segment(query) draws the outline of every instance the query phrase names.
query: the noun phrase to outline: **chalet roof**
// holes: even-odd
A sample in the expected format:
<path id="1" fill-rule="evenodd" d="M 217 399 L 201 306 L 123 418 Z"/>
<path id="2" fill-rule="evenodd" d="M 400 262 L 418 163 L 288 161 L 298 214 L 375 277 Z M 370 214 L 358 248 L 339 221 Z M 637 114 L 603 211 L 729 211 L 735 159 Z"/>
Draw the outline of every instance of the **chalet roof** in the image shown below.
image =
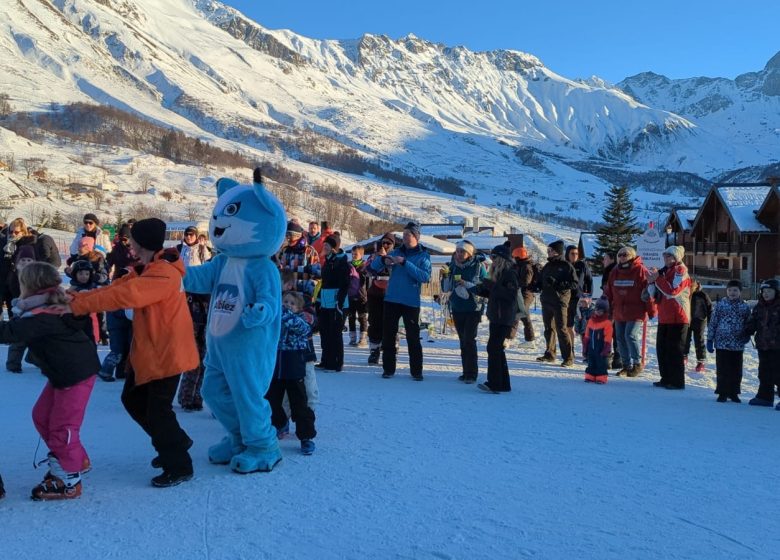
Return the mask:
<path id="1" fill-rule="evenodd" d="M 435 236 L 449 236 L 460 237 L 463 235 L 464 227 L 462 224 L 423 224 L 420 226 L 421 234 Z"/>
<path id="2" fill-rule="evenodd" d="M 692 228 L 699 211 L 699 208 L 675 208 L 672 213 L 676 216 L 678 221 L 681 225 L 685 231 L 690 231 Z"/>
<path id="3" fill-rule="evenodd" d="M 475 234 L 464 236 L 464 239 L 472 243 L 477 250 L 487 252 L 493 249 L 495 246 L 503 244 L 508 240 L 507 237 L 500 236 L 484 235 Z"/>
<path id="4" fill-rule="evenodd" d="M 774 185 L 770 190 L 765 199 L 759 208 L 756 212 L 756 215 L 761 215 L 766 209 L 768 207 L 773 196 L 779 200 L 780 200 L 780 185 Z"/>
<path id="5" fill-rule="evenodd" d="M 716 188 L 716 192 L 740 233 L 755 232 L 766 232 L 770 230 L 756 219 L 756 212 L 762 205 L 770 191 L 770 186 L 752 186 L 748 187 L 734 186 L 722 186 Z"/>
<path id="6" fill-rule="evenodd" d="M 597 233 L 593 232 L 581 232 L 579 241 L 582 246 L 583 254 L 579 256 L 584 259 L 591 259 L 595 257 L 597 245 Z"/>

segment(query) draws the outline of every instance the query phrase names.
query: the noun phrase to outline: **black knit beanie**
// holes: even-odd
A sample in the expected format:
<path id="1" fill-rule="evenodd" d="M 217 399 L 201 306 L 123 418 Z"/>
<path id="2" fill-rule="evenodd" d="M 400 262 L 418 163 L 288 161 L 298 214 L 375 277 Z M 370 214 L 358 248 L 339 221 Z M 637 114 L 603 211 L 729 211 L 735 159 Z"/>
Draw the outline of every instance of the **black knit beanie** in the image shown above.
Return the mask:
<path id="1" fill-rule="evenodd" d="M 166 231 L 166 224 L 162 220 L 155 218 L 150 218 L 137 221 L 131 230 L 131 236 L 134 241 L 139 244 L 142 248 L 156 252 L 162 250 Z"/>

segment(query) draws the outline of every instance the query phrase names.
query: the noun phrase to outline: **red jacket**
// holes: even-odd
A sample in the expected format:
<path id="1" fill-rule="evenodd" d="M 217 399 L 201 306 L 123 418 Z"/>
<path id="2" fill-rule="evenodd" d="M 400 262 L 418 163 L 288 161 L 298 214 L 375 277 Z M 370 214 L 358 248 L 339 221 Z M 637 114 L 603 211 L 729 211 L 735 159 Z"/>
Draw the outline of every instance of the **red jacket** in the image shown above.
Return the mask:
<path id="1" fill-rule="evenodd" d="M 658 318 L 659 324 L 689 324 L 691 316 L 691 304 L 692 282 L 688 274 L 687 267 L 681 262 L 671 268 L 662 267 L 654 285 L 649 286 L 650 295 L 654 298 L 658 306 Z"/>
<path id="2" fill-rule="evenodd" d="M 644 320 L 646 312 L 654 317 L 654 309 L 652 303 L 646 303 L 642 298 L 642 292 L 647 286 L 647 270 L 644 266 L 640 256 L 626 262 L 626 266 L 616 265 L 611 272 L 604 293 L 609 302 L 613 320 L 620 322 L 631 322 Z"/>
<path id="3" fill-rule="evenodd" d="M 322 230 L 320 237 L 313 243 L 311 245 L 316 251 L 318 254 L 321 262 L 324 262 L 325 258 L 323 247 L 326 238 L 333 234 L 335 231 L 329 228 L 323 231 Z"/>

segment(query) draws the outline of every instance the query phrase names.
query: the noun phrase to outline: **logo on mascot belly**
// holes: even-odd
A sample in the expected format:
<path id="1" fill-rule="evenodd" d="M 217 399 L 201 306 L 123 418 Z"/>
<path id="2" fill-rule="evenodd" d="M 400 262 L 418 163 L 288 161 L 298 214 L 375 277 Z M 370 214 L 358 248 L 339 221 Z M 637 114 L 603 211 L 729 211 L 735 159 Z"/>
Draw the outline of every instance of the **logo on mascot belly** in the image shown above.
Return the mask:
<path id="1" fill-rule="evenodd" d="M 215 292 L 215 296 L 212 300 L 210 323 L 210 331 L 212 335 L 219 336 L 224 335 L 231 331 L 237 324 L 242 311 L 242 306 L 239 289 L 236 285 L 226 284 L 219 284 Z"/>

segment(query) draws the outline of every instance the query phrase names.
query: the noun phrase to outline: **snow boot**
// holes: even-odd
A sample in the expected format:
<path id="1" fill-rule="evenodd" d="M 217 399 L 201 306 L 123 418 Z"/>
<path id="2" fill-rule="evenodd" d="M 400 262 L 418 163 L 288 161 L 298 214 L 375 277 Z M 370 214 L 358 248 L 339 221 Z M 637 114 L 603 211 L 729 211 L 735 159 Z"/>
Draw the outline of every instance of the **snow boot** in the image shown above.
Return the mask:
<path id="1" fill-rule="evenodd" d="M 350 331 L 350 340 L 348 344 L 350 346 L 355 347 L 358 345 L 356 332 L 354 331 Z"/>
<path id="2" fill-rule="evenodd" d="M 555 361 L 555 357 L 551 354 L 549 352 L 545 352 L 544 355 L 536 358 L 536 361 L 541 362 L 553 362 Z"/>
<path id="3" fill-rule="evenodd" d="M 370 343 L 370 351 L 368 359 L 368 365 L 378 365 L 381 354 L 381 345 L 377 343 Z"/>
<path id="4" fill-rule="evenodd" d="M 728 397 L 735 403 L 741 403 L 741 400 L 738 395 L 732 395 Z"/>
<path id="5" fill-rule="evenodd" d="M 301 441 L 301 453 L 308 456 L 313 454 L 316 448 L 315 444 L 313 440 L 308 439 Z"/>
<path id="6" fill-rule="evenodd" d="M 720 403 L 724 403 L 727 402 L 727 397 L 725 394 L 721 394 L 717 397 L 716 401 Z"/>
<path id="7" fill-rule="evenodd" d="M 701 361 L 699 361 L 696 366 L 695 368 L 695 372 L 700 373 L 701 373 L 705 371 L 705 363 Z"/>
<path id="8" fill-rule="evenodd" d="M 237 442 L 230 436 L 226 436 L 221 442 L 210 447 L 208 451 L 208 458 L 210 463 L 215 464 L 226 465 L 230 463 L 233 458 L 246 450 L 246 447 Z"/>
<path id="9" fill-rule="evenodd" d="M 641 364 L 633 364 L 633 365 L 629 367 L 625 374 L 627 377 L 634 378 L 638 376 L 642 373 L 643 369 L 643 368 Z"/>
<path id="10" fill-rule="evenodd" d="M 281 440 L 285 438 L 290 432 L 290 425 L 289 418 L 283 427 L 277 428 L 276 433 L 277 431 L 277 439 Z"/>
<path id="11" fill-rule="evenodd" d="M 50 470 L 45 476 L 41 483 L 32 489 L 31 498 L 37 501 L 75 499 L 82 494 L 81 476 L 80 472 L 65 472 L 58 460 L 53 454 L 49 454 L 48 459 Z"/>
<path id="12" fill-rule="evenodd" d="M 363 330 L 360 334 L 357 346 L 363 348 L 369 347 L 368 346 L 367 333 Z"/>
<path id="13" fill-rule="evenodd" d="M 499 394 L 499 392 L 494 390 L 485 382 L 486 383 L 481 383 L 477 384 L 477 388 L 487 393 L 494 394 Z"/>
<path id="14" fill-rule="evenodd" d="M 752 406 L 771 407 L 773 406 L 773 402 L 762 398 L 755 397 L 749 400 L 748 404 Z"/>
<path id="15" fill-rule="evenodd" d="M 179 485 L 180 483 L 193 479 L 193 472 L 191 468 L 190 470 L 181 472 L 165 471 L 163 473 L 152 478 L 151 482 L 152 486 L 159 488 L 165 488 Z"/>
<path id="16" fill-rule="evenodd" d="M 248 474 L 258 472 L 271 472 L 273 468 L 283 459 L 278 444 L 275 448 L 264 450 L 248 447 L 241 453 L 233 457 L 230 462 L 230 468 L 235 472 L 241 474 Z"/>
<path id="17" fill-rule="evenodd" d="M 159 455 L 152 459 L 151 464 L 152 467 L 158 469 L 162 469 L 163 467 L 162 463 L 160 459 Z M 189 450 L 192 446 L 193 445 L 193 441 L 189 438 L 188 439 L 188 444 L 186 445 L 186 449 Z M 82 473 L 84 472 L 83 470 Z"/>

